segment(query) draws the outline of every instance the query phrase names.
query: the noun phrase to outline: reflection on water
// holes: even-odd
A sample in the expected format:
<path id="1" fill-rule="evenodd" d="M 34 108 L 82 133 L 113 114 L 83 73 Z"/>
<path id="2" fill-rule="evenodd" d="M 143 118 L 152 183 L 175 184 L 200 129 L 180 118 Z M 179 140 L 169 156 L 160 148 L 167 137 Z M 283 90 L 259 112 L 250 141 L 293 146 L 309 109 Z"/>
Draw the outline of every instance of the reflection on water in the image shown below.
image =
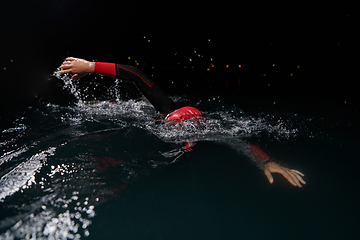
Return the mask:
<path id="1" fill-rule="evenodd" d="M 269 141 L 286 141 L 300 137 L 311 138 L 316 134 L 326 137 L 313 123 L 314 119 L 293 114 L 275 114 L 260 112 L 253 114 L 248 114 L 235 107 L 223 105 L 216 101 L 201 100 L 192 102 L 192 105 L 200 109 L 206 117 L 198 123 L 190 122 L 171 124 L 158 124 L 155 120 L 157 115 L 151 105 L 143 100 L 134 100 L 122 101 L 117 94 L 115 103 L 101 101 L 94 103 L 79 101 L 71 106 L 61 106 L 54 104 L 40 104 L 28 108 L 21 119 L 17 120 L 11 128 L 2 130 L 0 142 L 1 153 L 0 162 L 0 237 L 7 239 L 79 239 L 90 234 L 89 227 L 96 216 L 97 206 L 118 198 L 122 194 L 127 191 L 129 184 L 150 175 L 154 170 L 176 162 L 184 153 L 184 143 L 192 146 L 195 142 L 208 141 L 217 141 L 227 139 L 246 139 L 258 142 L 265 138 Z M 71 82 L 65 82 L 65 87 L 71 85 L 70 89 L 76 98 L 82 100 L 76 86 Z M 173 97 L 181 105 L 183 101 L 181 97 Z M 205 109 L 215 109 L 210 112 Z"/>

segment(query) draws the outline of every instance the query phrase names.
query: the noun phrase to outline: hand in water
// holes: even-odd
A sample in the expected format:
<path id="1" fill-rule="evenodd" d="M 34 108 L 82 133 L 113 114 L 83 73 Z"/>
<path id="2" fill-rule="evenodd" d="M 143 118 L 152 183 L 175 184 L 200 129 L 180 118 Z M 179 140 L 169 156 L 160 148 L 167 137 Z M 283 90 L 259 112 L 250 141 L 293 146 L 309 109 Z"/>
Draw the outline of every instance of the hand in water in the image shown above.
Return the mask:
<path id="1" fill-rule="evenodd" d="M 60 67 L 62 68 L 62 70 L 58 72 L 61 74 L 72 73 L 74 74 L 71 79 L 73 80 L 84 76 L 89 73 L 93 73 L 95 69 L 95 64 L 92 62 L 87 61 L 83 59 L 68 57 L 63 63 Z"/>
<path id="2" fill-rule="evenodd" d="M 271 174 L 272 173 L 279 173 L 283 175 L 291 184 L 295 186 L 302 187 L 302 184 L 306 184 L 306 182 L 301 178 L 305 175 L 304 174 L 296 170 L 283 167 L 278 164 L 274 162 L 270 162 L 264 165 L 264 172 L 268 179 L 271 184 L 274 180 Z"/>

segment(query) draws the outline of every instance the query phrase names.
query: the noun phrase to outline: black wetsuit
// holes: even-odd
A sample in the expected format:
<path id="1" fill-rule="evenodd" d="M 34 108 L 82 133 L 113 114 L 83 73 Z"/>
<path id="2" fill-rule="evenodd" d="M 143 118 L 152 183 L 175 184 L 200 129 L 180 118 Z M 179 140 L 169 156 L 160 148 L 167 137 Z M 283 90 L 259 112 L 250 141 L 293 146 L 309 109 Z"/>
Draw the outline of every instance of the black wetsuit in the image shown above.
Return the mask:
<path id="1" fill-rule="evenodd" d="M 149 100 L 156 110 L 162 114 L 166 114 L 171 112 L 177 109 L 179 107 L 171 99 L 167 97 L 157 84 L 151 80 L 148 76 L 135 67 L 119 64 L 109 63 L 105 63 L 97 62 L 95 66 L 95 73 L 103 74 L 109 76 L 134 82 L 136 86 L 145 97 Z"/>

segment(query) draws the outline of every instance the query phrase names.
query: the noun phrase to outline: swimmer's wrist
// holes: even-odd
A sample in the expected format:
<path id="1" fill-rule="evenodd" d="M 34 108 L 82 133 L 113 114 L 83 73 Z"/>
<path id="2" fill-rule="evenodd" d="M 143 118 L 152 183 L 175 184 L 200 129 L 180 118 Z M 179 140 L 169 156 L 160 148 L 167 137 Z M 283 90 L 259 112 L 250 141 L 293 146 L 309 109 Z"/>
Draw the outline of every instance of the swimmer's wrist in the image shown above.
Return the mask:
<path id="1" fill-rule="evenodd" d="M 274 162 L 274 159 L 270 158 L 266 160 L 264 160 L 263 164 L 265 165 L 271 162 Z"/>
<path id="2" fill-rule="evenodd" d="M 88 73 L 94 73 L 95 71 L 95 62 L 88 62 Z"/>
<path id="3" fill-rule="evenodd" d="M 264 160 L 258 163 L 258 167 L 263 170 L 265 169 L 266 165 L 272 162 L 275 162 L 274 159 L 270 158 L 265 160 Z"/>

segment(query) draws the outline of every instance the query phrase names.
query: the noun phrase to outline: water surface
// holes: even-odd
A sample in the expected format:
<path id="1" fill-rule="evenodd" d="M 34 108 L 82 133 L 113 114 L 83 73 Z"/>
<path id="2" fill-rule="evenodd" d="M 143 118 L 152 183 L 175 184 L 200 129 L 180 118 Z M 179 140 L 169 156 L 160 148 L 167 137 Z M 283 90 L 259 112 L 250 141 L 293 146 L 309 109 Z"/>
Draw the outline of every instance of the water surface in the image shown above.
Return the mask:
<path id="1" fill-rule="evenodd" d="M 172 96 L 178 104 L 195 106 L 206 116 L 199 124 L 191 122 L 173 125 L 156 123 L 157 114 L 150 104 L 144 100 L 122 100 L 116 89 L 118 81 L 110 92 L 117 101 L 110 103 L 106 101 L 86 102 L 88 95 L 78 88 L 76 84 L 63 77 L 64 85 L 75 98 L 73 103 L 66 105 L 38 101 L 28 106 L 24 112 L 11 126 L 1 130 L 0 147 L 0 237 L 6 239 L 109 239 L 113 238 L 138 239 L 353 239 L 360 235 L 357 227 L 359 192 L 358 157 L 356 153 L 358 146 L 357 109 L 355 105 L 330 101 L 322 105 L 334 111 L 307 112 L 295 105 L 289 110 L 280 107 L 274 111 L 260 108 L 268 102 L 259 100 L 243 108 L 224 103 L 218 98 L 188 98 L 184 96 Z M 251 142 L 258 145 L 273 158 L 283 165 L 305 172 L 306 185 L 301 189 L 291 186 L 283 177 L 276 175 L 274 184 L 269 184 L 263 173 L 238 148 L 244 142 Z M 183 150 L 187 143 L 194 146 L 188 151 Z"/>

